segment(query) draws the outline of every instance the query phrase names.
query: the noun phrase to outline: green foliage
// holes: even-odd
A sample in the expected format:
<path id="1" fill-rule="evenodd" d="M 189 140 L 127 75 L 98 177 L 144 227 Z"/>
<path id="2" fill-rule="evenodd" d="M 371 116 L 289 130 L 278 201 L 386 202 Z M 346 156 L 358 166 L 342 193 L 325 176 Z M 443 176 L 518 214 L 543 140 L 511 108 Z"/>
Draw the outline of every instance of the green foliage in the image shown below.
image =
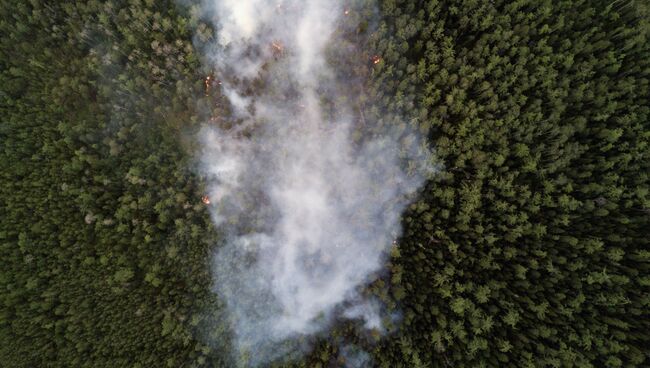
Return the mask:
<path id="1" fill-rule="evenodd" d="M 650 186 L 650 55 L 648 6 L 642 1 L 526 0 L 511 1 L 439 0 L 354 1 L 350 17 L 360 60 L 380 56 L 378 63 L 339 60 L 354 66 L 359 81 L 344 98 L 354 102 L 359 121 L 402 132 L 405 146 L 416 133 L 427 137 L 443 166 L 403 217 L 404 235 L 390 253 L 389 274 L 367 287 L 392 311 L 401 311 L 400 329 L 386 336 L 368 336 L 345 322 L 317 341 L 312 352 L 295 367 L 343 366 L 336 344 L 343 335 L 368 351 L 377 367 L 647 367 L 650 342 Z M 209 258 L 218 236 L 201 201 L 203 183 L 193 170 L 194 136 L 207 115 L 227 115 L 227 109 L 205 94 L 197 44 L 214 38 L 214 30 L 173 1 L 104 1 L 52 2 L 4 1 L 0 7 L 0 254 L 0 362 L 6 367 L 230 367 L 230 338 L 221 303 L 212 291 Z M 378 6 L 379 24 L 369 21 Z"/>
<path id="2" fill-rule="evenodd" d="M 650 332 L 647 259 L 643 258 L 650 242 L 648 206 L 650 59 L 648 7 L 636 1 L 424 1 L 380 1 L 384 20 L 369 40 L 384 62 L 374 68 L 371 87 L 366 89 L 365 101 L 379 101 L 383 108 L 365 116 L 390 125 L 404 120 L 429 137 L 444 167 L 404 217 L 405 233 L 390 268 L 400 276 L 393 284 L 406 317 L 400 336 L 383 343 L 377 365 L 398 366 L 407 358 L 397 347 L 406 335 L 420 359 L 436 366 L 645 366 L 649 360 Z"/>
<path id="3" fill-rule="evenodd" d="M 186 136 L 193 133 L 194 96 L 202 93 L 201 85 L 195 86 L 199 70 L 186 20 L 172 1 L 51 3 L 39 1 L 1 3 L 0 28 L 3 36 L 0 42 L 0 259 L 0 360 L 3 367 L 81 366 L 96 367 L 160 367 L 225 365 L 225 355 L 211 351 L 197 326 L 205 310 L 219 310 L 218 302 L 210 292 L 209 254 L 215 235 L 201 200 L 201 184 L 191 167 Z"/>

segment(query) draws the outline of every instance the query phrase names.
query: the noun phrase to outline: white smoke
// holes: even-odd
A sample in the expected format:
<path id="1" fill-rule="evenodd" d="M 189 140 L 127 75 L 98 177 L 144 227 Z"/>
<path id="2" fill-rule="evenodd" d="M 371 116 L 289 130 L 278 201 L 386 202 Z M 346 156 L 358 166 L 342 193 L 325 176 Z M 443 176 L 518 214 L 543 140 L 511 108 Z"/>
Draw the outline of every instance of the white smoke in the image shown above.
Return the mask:
<path id="1" fill-rule="evenodd" d="M 343 361 L 344 367 L 349 368 L 368 368 L 372 366 L 372 361 L 370 355 L 359 347 L 354 345 L 346 345 L 339 349 L 340 354 Z"/>
<path id="2" fill-rule="evenodd" d="M 208 180 L 213 220 L 225 236 L 224 244 L 216 253 L 213 266 L 217 293 L 225 299 L 231 317 L 238 351 L 250 359 L 247 364 L 255 365 L 300 348 L 286 343 L 323 331 L 334 318 L 362 319 L 368 328 L 381 329 L 380 309 L 375 301 L 364 300 L 358 291 L 381 268 L 386 251 L 400 232 L 400 214 L 408 202 L 408 197 L 424 182 L 428 151 L 416 146 L 403 148 L 391 134 L 368 134 L 356 142 L 350 137 L 357 127 L 350 104 L 338 98 L 347 86 L 336 78 L 338 68 L 346 67 L 328 59 L 327 49 L 336 43 L 339 19 L 345 11 L 336 0 L 290 0 L 277 2 L 261 0 L 210 0 L 204 4 L 204 10 L 215 18 L 217 40 L 208 56 L 232 109 L 232 122 L 204 128 L 202 161 Z M 404 159 L 419 160 L 419 170 L 407 176 L 401 163 Z"/>

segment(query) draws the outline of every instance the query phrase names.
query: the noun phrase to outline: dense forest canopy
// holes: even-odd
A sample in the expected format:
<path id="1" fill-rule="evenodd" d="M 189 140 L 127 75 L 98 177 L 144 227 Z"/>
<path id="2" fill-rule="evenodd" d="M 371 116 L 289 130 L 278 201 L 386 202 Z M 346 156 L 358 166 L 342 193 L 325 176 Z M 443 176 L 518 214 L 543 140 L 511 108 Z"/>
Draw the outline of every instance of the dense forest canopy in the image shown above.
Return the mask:
<path id="1" fill-rule="evenodd" d="M 366 333 L 350 320 L 336 324 L 328 334 L 314 338 L 312 352 L 295 361 L 270 363 L 276 366 L 317 367 L 355 366 L 355 358 L 367 353 L 364 365 L 383 367 L 639 367 L 650 365 L 650 20 L 648 3 L 637 0 L 522 0 L 518 1 L 436 0 L 349 1 L 344 27 L 355 50 L 355 60 L 337 59 L 354 66 L 359 88 L 348 92 L 361 122 L 398 130 L 426 137 L 442 166 L 402 216 L 403 233 L 392 248 L 385 269 L 365 289 L 402 317 L 390 333 Z M 196 12 L 197 4 L 190 1 L 121 0 L 60 2 L 6 0 L 0 4 L 0 319 L 0 366 L 7 367 L 228 367 L 244 365 L 231 351 L 232 332 L 211 271 L 211 255 L 221 244 L 220 229 L 213 225 L 205 201 L 205 181 L 196 165 L 197 133 L 212 118 L 230 114 L 202 60 L 203 46 L 216 36 L 213 27 Z M 359 352 L 342 352 L 340 340 L 351 342 Z"/>

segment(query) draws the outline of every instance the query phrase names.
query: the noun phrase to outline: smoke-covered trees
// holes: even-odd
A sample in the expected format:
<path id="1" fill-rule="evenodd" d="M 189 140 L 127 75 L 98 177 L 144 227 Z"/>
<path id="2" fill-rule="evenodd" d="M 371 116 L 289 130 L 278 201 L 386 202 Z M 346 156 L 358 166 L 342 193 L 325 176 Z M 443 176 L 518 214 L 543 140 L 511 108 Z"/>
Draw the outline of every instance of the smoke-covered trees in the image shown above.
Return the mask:
<path id="1" fill-rule="evenodd" d="M 367 287 L 384 304 L 400 327 L 392 334 L 363 334 L 351 322 L 344 322 L 314 343 L 314 352 L 294 364 L 305 367 L 340 366 L 361 360 L 339 348 L 340 340 L 350 341 L 366 351 L 373 367 L 549 366 L 643 367 L 649 362 L 650 296 L 649 97 L 650 49 L 647 5 L 640 1 L 562 1 L 387 0 L 350 2 L 346 23 L 359 60 L 338 60 L 356 65 L 351 79 L 360 81 L 345 98 L 352 99 L 361 124 L 373 124 L 428 138 L 442 167 L 403 216 L 404 233 L 386 261 L 388 271 Z M 231 366 L 228 324 L 210 274 L 210 252 L 220 243 L 202 202 L 202 182 L 192 169 L 196 130 L 215 111 L 219 120 L 230 110 L 216 102 L 214 90 L 207 96 L 196 46 L 216 35 L 189 6 L 168 1 L 83 1 L 60 3 L 33 0 L 0 4 L 0 272 L 0 362 L 6 367 L 71 366 L 196 367 Z"/>

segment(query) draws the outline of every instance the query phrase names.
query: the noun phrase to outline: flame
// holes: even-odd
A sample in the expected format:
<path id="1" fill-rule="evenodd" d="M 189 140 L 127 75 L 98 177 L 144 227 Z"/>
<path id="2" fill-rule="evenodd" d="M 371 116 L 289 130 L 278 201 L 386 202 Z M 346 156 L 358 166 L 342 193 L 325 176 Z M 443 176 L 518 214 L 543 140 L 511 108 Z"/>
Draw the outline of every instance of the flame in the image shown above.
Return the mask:
<path id="1" fill-rule="evenodd" d="M 278 53 L 282 53 L 284 47 L 283 46 L 280 42 L 275 41 L 271 43 L 272 49 L 273 47 L 274 52 Z"/>
<path id="2" fill-rule="evenodd" d="M 211 76 L 207 76 L 205 80 L 205 95 L 208 96 L 210 87 L 210 84 Z"/>
<path id="3" fill-rule="evenodd" d="M 344 12 L 345 15 L 349 15 L 349 11 L 350 13 L 349 9 L 345 9 Z"/>
<path id="4" fill-rule="evenodd" d="M 208 196 L 207 195 L 203 195 L 205 196 L 202 196 L 201 200 L 204 204 L 209 205 L 211 202 Z"/>
<path id="5" fill-rule="evenodd" d="M 381 60 L 382 62 L 382 58 L 378 55 L 374 55 L 371 59 L 374 65 L 378 64 Z"/>

